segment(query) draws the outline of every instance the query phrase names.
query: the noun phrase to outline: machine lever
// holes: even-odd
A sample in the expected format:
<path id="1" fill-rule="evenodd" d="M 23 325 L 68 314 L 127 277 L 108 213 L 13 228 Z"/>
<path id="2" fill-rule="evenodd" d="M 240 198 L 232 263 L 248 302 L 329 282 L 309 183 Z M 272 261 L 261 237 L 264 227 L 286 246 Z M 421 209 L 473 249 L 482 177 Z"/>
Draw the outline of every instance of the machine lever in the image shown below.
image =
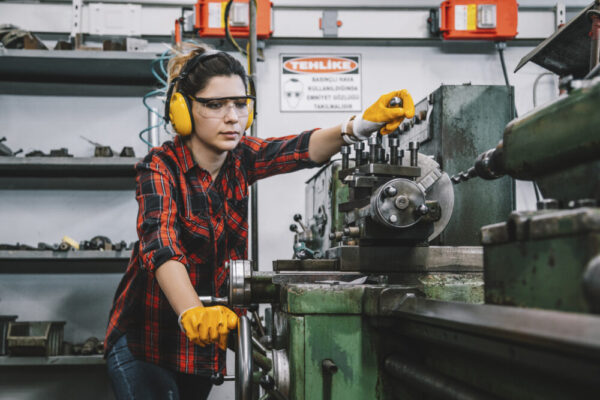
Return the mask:
<path id="1" fill-rule="evenodd" d="M 227 297 L 202 296 L 198 296 L 200 300 L 204 306 L 224 305 L 228 305 L 229 302 Z"/>

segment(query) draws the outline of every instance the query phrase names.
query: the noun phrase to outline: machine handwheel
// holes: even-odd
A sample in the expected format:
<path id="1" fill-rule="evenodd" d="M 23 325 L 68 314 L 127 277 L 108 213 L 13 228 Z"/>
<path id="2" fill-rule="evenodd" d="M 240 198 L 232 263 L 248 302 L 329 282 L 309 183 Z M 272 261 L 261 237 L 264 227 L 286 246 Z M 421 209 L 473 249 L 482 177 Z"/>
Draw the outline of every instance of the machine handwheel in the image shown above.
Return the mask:
<path id="1" fill-rule="evenodd" d="M 236 352 L 236 362 L 235 369 L 236 373 L 235 390 L 235 400 L 252 400 L 252 374 L 253 370 L 252 349 L 252 335 L 250 322 L 246 316 L 241 316 L 239 319 Z"/>

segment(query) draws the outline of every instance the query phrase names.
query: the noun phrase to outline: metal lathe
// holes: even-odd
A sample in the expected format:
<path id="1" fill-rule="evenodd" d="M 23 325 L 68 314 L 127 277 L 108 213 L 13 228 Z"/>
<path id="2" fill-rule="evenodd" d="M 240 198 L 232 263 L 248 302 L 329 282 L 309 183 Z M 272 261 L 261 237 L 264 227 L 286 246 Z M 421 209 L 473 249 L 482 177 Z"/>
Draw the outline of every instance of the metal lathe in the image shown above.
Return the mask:
<path id="1" fill-rule="evenodd" d="M 342 158 L 323 167 L 306 184 L 306 213 L 295 215 L 293 256 L 273 262 L 273 272 L 255 271 L 250 261 L 230 261 L 229 298 L 211 300 L 239 307 L 266 304 L 264 323 L 253 312 L 240 319 L 236 366 L 236 398 L 315 400 L 346 399 L 588 399 L 600 397 L 600 157 L 600 67 L 598 63 L 598 35 L 581 35 L 597 28 L 598 6 L 592 5 L 524 58 L 520 66 L 531 61 L 561 76 L 561 96 L 551 103 L 515 119 L 513 88 L 506 86 L 444 85 L 416 104 L 415 118 L 404 122 L 395 133 L 342 148 Z M 514 211 L 514 179 L 533 181 L 540 190 L 537 211 Z"/>

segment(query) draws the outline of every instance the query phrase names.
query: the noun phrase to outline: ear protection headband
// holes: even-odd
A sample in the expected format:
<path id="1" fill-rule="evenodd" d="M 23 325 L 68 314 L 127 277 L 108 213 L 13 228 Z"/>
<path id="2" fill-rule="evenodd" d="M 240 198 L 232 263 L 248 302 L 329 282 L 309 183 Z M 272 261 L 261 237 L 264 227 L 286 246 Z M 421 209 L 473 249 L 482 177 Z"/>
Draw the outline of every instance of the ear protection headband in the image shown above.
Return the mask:
<path id="1" fill-rule="evenodd" d="M 166 122 L 170 122 L 177 133 L 182 136 L 189 136 L 194 130 L 194 121 L 192 111 L 192 106 L 190 98 L 180 91 L 173 92 L 176 84 L 186 80 L 191 72 L 201 63 L 211 58 L 215 57 L 224 52 L 210 52 L 198 55 L 190 59 L 183 67 L 179 75 L 172 80 L 167 90 L 165 106 L 164 118 Z M 245 130 L 249 129 L 254 120 L 256 102 L 254 102 L 254 107 L 249 110 L 248 118 Z M 249 85 L 250 89 L 254 89 L 253 83 L 250 79 Z"/>

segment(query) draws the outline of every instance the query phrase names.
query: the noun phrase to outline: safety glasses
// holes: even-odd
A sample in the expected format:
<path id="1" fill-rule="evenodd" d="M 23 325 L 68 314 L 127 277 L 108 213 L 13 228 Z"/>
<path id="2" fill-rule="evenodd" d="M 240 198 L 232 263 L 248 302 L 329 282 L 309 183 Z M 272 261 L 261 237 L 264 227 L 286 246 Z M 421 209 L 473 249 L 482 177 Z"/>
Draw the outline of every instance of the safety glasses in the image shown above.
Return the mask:
<path id="1" fill-rule="evenodd" d="M 251 110 L 253 110 L 255 98 L 254 96 L 240 96 L 216 98 L 207 98 L 188 96 L 193 100 L 198 102 L 201 104 L 200 111 L 200 115 L 206 118 L 223 118 L 229 113 L 232 108 L 238 117 L 239 118 L 247 118 Z"/>

